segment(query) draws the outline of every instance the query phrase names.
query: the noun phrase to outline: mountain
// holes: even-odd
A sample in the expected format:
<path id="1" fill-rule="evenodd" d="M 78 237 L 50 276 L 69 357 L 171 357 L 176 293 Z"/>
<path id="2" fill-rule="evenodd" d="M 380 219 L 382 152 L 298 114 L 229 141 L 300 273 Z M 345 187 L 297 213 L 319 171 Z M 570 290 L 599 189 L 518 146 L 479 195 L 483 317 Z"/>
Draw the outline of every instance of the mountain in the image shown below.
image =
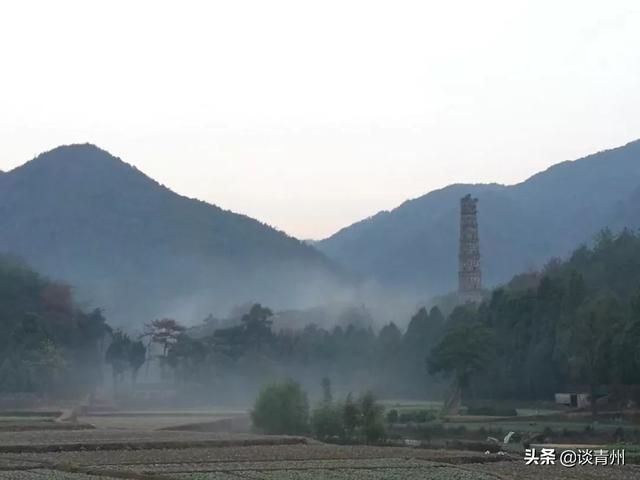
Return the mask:
<path id="1" fill-rule="evenodd" d="M 469 193 L 479 198 L 479 222 L 484 284 L 489 286 L 504 282 L 518 272 L 541 266 L 552 257 L 568 255 L 577 245 L 590 241 L 601 228 L 640 227 L 640 140 L 621 147 L 595 154 L 578 160 L 562 162 L 516 185 L 508 186 L 493 184 L 471 185 L 455 184 L 406 202 L 394 210 L 383 212 L 341 230 L 332 236 L 314 245 L 331 258 L 356 272 L 376 279 L 383 285 L 426 295 L 446 292 L 456 288 L 459 209 L 459 198 Z"/>
<path id="2" fill-rule="evenodd" d="M 47 275 L 71 283 L 85 302 L 104 308 L 110 321 L 117 324 L 137 324 L 162 316 L 173 316 L 182 321 L 202 320 L 209 312 L 226 314 L 234 305 L 250 301 L 259 301 L 276 308 L 309 306 L 332 294 L 351 281 L 340 269 L 314 248 L 246 216 L 233 213 L 203 202 L 178 195 L 126 163 L 93 145 L 83 144 L 56 148 L 0 176 L 0 251 L 18 256 Z"/>

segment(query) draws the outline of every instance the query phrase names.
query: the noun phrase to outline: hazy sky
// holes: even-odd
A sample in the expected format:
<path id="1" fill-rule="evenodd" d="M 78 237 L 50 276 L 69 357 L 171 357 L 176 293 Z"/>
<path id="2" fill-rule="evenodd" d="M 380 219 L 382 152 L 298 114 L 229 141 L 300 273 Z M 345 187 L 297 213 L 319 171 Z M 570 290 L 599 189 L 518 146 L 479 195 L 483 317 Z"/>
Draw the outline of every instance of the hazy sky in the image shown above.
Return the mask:
<path id="1" fill-rule="evenodd" d="M 302 238 L 319 238 L 382 209 L 392 209 L 404 200 L 454 182 L 517 182 L 552 164 L 640 138 L 640 2 L 636 0 L 434 1 L 238 1 L 29 1 L 0 2 L 0 169 L 8 170 L 59 144 L 91 142 L 112 152 L 178 192 L 245 213 Z"/>

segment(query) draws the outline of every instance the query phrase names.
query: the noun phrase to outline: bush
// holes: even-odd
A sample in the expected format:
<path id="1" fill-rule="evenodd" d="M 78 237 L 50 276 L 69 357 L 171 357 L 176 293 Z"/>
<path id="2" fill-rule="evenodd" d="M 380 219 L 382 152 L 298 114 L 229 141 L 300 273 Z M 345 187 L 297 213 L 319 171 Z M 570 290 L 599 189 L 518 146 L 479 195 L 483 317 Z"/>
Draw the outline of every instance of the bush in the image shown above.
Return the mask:
<path id="1" fill-rule="evenodd" d="M 396 409 L 392 409 L 387 412 L 386 417 L 387 423 L 392 424 L 398 422 L 399 415 L 397 410 Z"/>
<path id="2" fill-rule="evenodd" d="M 456 435 L 461 436 L 465 436 L 467 432 L 467 430 L 466 426 L 462 425 L 456 427 L 454 427 L 450 429 L 450 433 L 451 432 Z"/>
<path id="3" fill-rule="evenodd" d="M 340 440 L 344 439 L 345 432 L 343 408 L 341 405 L 335 405 L 330 402 L 323 402 L 320 406 L 313 411 L 311 420 L 312 430 L 315 438 L 324 441 Z"/>
<path id="4" fill-rule="evenodd" d="M 382 440 L 385 436 L 385 431 L 383 419 L 383 407 L 377 403 L 372 393 L 368 392 L 360 398 L 360 409 L 362 417 L 362 428 L 364 437 L 367 442 L 376 442 Z"/>
<path id="5" fill-rule="evenodd" d="M 353 437 L 356 429 L 361 423 L 361 414 L 359 406 L 356 402 L 353 401 L 351 393 L 349 393 L 346 398 L 342 411 L 343 411 L 343 418 L 346 438 L 350 441 Z"/>
<path id="6" fill-rule="evenodd" d="M 432 411 L 425 409 L 415 410 L 400 412 L 398 420 L 401 423 L 424 423 L 435 419 L 435 416 Z"/>
<path id="7" fill-rule="evenodd" d="M 323 441 L 346 443 L 366 443 L 377 442 L 384 439 L 386 435 L 384 420 L 384 409 L 375 399 L 371 393 L 367 393 L 354 401 L 352 395 L 348 394 L 344 401 L 340 403 L 329 401 L 326 396 L 322 403 L 314 409 L 311 419 L 311 426 L 314 437 Z"/>
<path id="8" fill-rule="evenodd" d="M 292 380 L 287 380 L 271 384 L 262 389 L 255 403 L 251 416 L 254 426 L 265 433 L 270 434 L 286 434 L 295 435 L 304 434 L 309 431 L 309 407 L 307 397 L 300 385 Z"/>
<path id="9" fill-rule="evenodd" d="M 466 415 L 483 416 L 517 416 L 517 412 L 515 408 L 494 406 L 481 406 L 483 407 L 468 408 Z"/>
<path id="10" fill-rule="evenodd" d="M 443 424 L 439 422 L 435 423 L 428 424 L 424 426 L 418 427 L 417 432 L 419 438 L 429 441 L 433 439 L 437 439 L 441 438 L 445 436 L 446 430 Z"/>

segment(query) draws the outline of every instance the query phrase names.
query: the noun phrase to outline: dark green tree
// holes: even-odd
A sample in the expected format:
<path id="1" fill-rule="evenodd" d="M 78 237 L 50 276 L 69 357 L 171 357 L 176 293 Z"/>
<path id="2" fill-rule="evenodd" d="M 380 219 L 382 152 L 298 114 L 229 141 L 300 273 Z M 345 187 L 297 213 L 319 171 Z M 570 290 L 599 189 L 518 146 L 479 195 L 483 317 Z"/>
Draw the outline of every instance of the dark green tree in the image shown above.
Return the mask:
<path id="1" fill-rule="evenodd" d="M 599 385 L 607 380 L 612 370 L 611 362 L 613 351 L 614 334 L 620 329 L 621 321 L 619 314 L 621 309 L 616 300 L 608 296 L 593 299 L 585 303 L 577 312 L 578 323 L 569 333 L 569 343 L 566 347 L 568 352 L 568 361 L 576 379 L 582 378 L 588 383 L 591 400 L 591 406 L 593 417 L 597 416 L 597 398 L 599 394 Z"/>
<path id="2" fill-rule="evenodd" d="M 142 340 L 138 340 L 129 344 L 128 357 L 128 361 L 129 367 L 131 371 L 132 381 L 135 384 L 137 381 L 138 374 L 140 369 L 146 361 L 147 349 L 143 344 Z"/>
<path id="3" fill-rule="evenodd" d="M 271 343 L 272 339 L 272 333 L 271 329 L 273 312 L 269 309 L 259 304 L 254 304 L 248 313 L 244 315 L 241 320 L 244 327 L 243 338 L 244 343 L 249 347 L 258 348 Z"/>
<path id="4" fill-rule="evenodd" d="M 384 409 L 381 405 L 377 403 L 375 397 L 372 392 L 367 392 L 359 399 L 359 407 L 361 418 L 362 429 L 364 438 L 367 443 L 374 443 L 381 440 L 385 437 L 384 416 L 383 418 Z"/>
<path id="5" fill-rule="evenodd" d="M 111 342 L 106 351 L 105 360 L 112 368 L 112 375 L 114 387 L 114 390 L 117 390 L 118 384 L 122 382 L 124 374 L 129 366 L 129 353 L 132 341 L 128 335 L 121 330 L 117 330 L 113 333 Z"/>
<path id="6" fill-rule="evenodd" d="M 354 436 L 356 430 L 360 424 L 360 412 L 359 405 L 353 401 L 352 393 L 349 393 L 346 398 L 344 403 L 343 414 L 345 434 L 347 440 L 352 440 Z"/>
<path id="7" fill-rule="evenodd" d="M 323 401 L 325 403 L 329 404 L 333 401 L 333 397 L 331 384 L 331 380 L 327 377 L 323 377 L 322 381 Z"/>
<path id="8" fill-rule="evenodd" d="M 464 389 L 468 386 L 471 379 L 474 375 L 486 369 L 490 358 L 493 346 L 493 336 L 490 329 L 480 323 L 463 323 L 455 326 L 449 330 L 442 340 L 432 351 L 428 359 L 428 368 L 431 374 L 443 373 L 453 377 L 451 391 L 445 403 L 444 414 L 456 414 L 460 406 Z"/>
<path id="9" fill-rule="evenodd" d="M 254 426 L 261 431 L 268 434 L 278 434 L 299 435 L 306 434 L 309 430 L 309 407 L 306 394 L 297 382 L 288 379 L 283 381 L 268 385 L 262 389 L 255 403 L 251 416 Z"/>

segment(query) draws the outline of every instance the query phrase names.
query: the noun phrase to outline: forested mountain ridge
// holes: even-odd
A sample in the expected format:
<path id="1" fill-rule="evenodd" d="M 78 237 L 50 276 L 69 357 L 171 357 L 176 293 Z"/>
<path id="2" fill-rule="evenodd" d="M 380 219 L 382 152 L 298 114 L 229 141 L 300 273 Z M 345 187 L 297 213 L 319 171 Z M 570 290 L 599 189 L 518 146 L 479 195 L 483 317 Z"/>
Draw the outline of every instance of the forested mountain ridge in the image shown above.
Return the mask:
<path id="1" fill-rule="evenodd" d="M 105 309 L 114 322 L 141 323 L 159 315 L 195 316 L 199 318 L 216 309 L 224 311 L 237 303 L 259 300 L 275 305 L 313 304 L 313 296 L 326 294 L 347 279 L 340 269 L 314 248 L 244 215 L 236 214 L 207 203 L 178 195 L 119 159 L 91 144 L 58 147 L 0 176 L 0 251 L 19 256 L 47 275 L 65 280 L 79 289 L 79 297 Z"/>
<path id="2" fill-rule="evenodd" d="M 640 140 L 622 147 L 597 153 L 575 161 L 563 162 L 533 176 L 521 183 L 510 186 L 494 184 L 452 185 L 406 202 L 390 212 L 383 212 L 343 229 L 315 245 L 329 257 L 363 275 L 375 278 L 384 285 L 433 294 L 446 292 L 456 287 L 459 198 L 468 193 L 478 197 L 482 263 L 485 285 L 490 286 L 507 281 L 513 274 L 543 265 L 550 257 L 568 255 L 576 246 L 589 241 L 600 229 L 609 226 L 617 230 L 626 226 L 635 228 L 640 226 L 640 213 L 636 207 L 640 199 Z"/>
<path id="3" fill-rule="evenodd" d="M 640 357 L 637 346 L 640 341 L 640 235 L 625 229 L 617 235 L 605 230 L 597 235 L 593 247 L 580 247 L 565 261 L 550 262 L 542 272 L 532 272 L 519 275 L 506 285 L 492 292 L 491 298 L 470 315 L 461 308 L 450 317 L 473 318 L 490 329 L 495 341 L 492 360 L 485 365 L 485 373 L 476 379 L 476 394 L 509 398 L 549 398 L 554 392 L 567 390 L 568 385 L 588 386 L 592 393 L 615 393 L 626 385 L 637 385 L 640 380 Z"/>

